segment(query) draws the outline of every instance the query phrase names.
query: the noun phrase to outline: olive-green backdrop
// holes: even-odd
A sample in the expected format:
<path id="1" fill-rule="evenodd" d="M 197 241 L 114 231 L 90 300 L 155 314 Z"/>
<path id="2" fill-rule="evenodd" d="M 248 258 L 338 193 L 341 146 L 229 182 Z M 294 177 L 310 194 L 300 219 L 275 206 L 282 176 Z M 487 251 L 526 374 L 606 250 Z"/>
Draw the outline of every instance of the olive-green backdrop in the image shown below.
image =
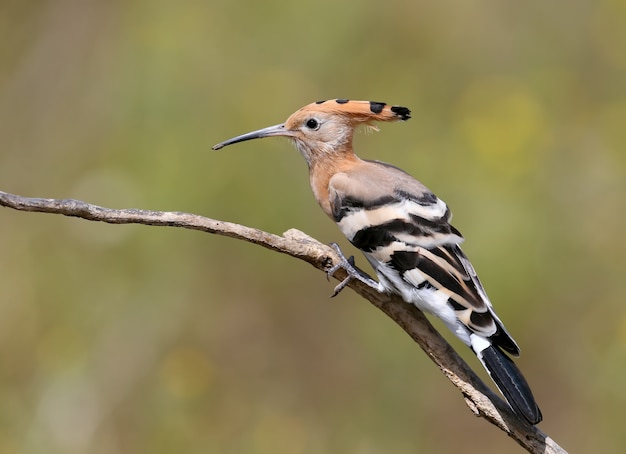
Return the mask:
<path id="1" fill-rule="evenodd" d="M 187 211 L 280 233 L 296 227 L 326 243 L 342 237 L 317 206 L 309 190 L 305 162 L 285 140 L 267 139 L 212 152 L 211 145 L 238 134 L 278 123 L 305 103 L 336 97 L 381 101 L 411 107 L 414 116 L 408 123 L 383 125 L 380 134 L 358 134 L 354 144 L 361 157 L 388 161 L 412 173 L 448 202 L 466 239 L 465 247 L 502 318 L 523 349 L 518 363 L 531 384 L 545 416 L 541 428 L 572 453 L 625 453 L 626 363 L 626 5 L 619 0 L 502 2 L 363 0 L 299 2 L 279 1 L 9 0 L 0 4 L 0 190 L 35 197 L 75 198 L 110 207 Z M 180 229 L 98 224 L 72 218 L 0 209 L 0 453 L 178 453 L 365 454 L 523 452 L 510 438 L 470 413 L 460 395 L 398 327 L 349 290 L 330 300 L 333 283 L 305 263 L 238 241 Z M 478 370 L 480 364 L 454 339 L 453 343 Z"/>

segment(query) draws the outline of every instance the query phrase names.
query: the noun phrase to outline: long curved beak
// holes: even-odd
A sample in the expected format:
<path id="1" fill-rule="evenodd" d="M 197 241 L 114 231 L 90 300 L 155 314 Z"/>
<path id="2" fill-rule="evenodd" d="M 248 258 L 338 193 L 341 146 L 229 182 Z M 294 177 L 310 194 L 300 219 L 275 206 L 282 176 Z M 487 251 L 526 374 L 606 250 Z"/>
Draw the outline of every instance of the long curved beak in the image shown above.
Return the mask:
<path id="1" fill-rule="evenodd" d="M 292 136 L 292 132 L 286 129 L 284 124 L 280 124 L 268 127 L 241 135 L 227 140 L 213 146 L 212 149 L 214 150 L 218 150 L 226 146 L 240 142 L 256 139 L 274 136 Z"/>

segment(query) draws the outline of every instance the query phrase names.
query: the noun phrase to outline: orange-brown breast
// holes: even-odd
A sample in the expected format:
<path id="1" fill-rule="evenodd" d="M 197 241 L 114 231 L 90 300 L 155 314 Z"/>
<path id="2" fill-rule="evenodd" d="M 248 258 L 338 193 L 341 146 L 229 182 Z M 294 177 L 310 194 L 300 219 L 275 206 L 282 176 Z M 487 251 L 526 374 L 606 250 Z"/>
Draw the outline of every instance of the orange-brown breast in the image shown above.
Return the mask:
<path id="1" fill-rule="evenodd" d="M 310 168 L 310 184 L 316 199 L 324 212 L 333 220 L 332 210 L 329 198 L 329 182 L 332 176 L 340 172 L 348 171 L 360 165 L 365 162 L 360 159 L 352 152 L 343 153 L 335 158 L 328 158 L 317 161 Z"/>

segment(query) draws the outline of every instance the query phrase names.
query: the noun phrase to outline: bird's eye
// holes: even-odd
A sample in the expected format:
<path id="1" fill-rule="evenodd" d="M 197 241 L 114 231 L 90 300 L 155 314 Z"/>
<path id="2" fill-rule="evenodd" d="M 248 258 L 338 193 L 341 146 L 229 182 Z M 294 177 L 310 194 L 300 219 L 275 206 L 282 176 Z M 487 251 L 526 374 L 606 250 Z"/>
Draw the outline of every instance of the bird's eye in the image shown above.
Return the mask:
<path id="1" fill-rule="evenodd" d="M 306 127 L 312 130 L 317 130 L 320 126 L 320 125 L 319 121 L 313 118 L 309 118 L 305 123 Z"/>

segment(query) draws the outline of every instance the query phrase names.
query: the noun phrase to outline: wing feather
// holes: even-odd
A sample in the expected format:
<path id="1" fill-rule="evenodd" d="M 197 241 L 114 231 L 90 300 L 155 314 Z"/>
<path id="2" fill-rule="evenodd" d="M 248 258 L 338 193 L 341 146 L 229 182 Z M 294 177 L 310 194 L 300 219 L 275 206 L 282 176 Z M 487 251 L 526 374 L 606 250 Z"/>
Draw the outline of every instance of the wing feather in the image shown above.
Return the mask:
<path id="1" fill-rule="evenodd" d="M 450 225 L 451 213 L 446 204 L 423 185 L 399 169 L 379 162 L 365 162 L 368 171 L 336 173 L 329 182 L 329 191 L 332 214 L 340 229 L 353 244 L 364 252 L 379 274 L 385 274 L 383 281 L 395 287 L 401 285 L 396 276 L 391 276 L 391 272 L 398 273 L 402 280 L 410 289 L 393 288 L 405 296 L 414 292 L 431 292 L 435 290 L 446 296 L 448 304 L 454 311 L 458 320 L 472 332 L 490 338 L 504 349 L 513 354 L 519 354 L 519 349 L 493 310 L 490 302 L 471 264 L 459 246 L 463 239 L 459 231 Z"/>

